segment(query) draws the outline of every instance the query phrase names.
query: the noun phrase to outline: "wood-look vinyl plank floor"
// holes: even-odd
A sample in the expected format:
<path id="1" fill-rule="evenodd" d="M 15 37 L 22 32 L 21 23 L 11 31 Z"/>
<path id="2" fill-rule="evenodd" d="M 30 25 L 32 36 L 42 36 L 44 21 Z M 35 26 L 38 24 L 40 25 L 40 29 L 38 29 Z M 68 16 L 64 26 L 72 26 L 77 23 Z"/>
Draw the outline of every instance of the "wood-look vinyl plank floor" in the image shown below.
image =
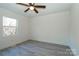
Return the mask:
<path id="1" fill-rule="evenodd" d="M 52 44 L 43 42 L 31 40 L 27 41 L 15 46 L 16 47 L 11 47 L 0 51 L 0 56 L 73 56 L 73 54 L 71 50 L 68 46 L 60 45 L 56 44 Z"/>

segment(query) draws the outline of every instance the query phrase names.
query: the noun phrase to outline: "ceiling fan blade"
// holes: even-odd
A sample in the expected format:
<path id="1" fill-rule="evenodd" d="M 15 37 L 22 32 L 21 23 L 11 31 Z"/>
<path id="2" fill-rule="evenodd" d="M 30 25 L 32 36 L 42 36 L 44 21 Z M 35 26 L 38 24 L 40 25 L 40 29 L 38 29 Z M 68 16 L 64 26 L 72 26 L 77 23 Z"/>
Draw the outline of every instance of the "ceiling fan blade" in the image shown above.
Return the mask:
<path id="1" fill-rule="evenodd" d="M 17 4 L 25 6 L 29 6 L 27 4 L 21 3 L 15 3 Z"/>
<path id="2" fill-rule="evenodd" d="M 35 7 L 34 10 L 37 14 L 38 12 L 38 11 Z"/>
<path id="3" fill-rule="evenodd" d="M 46 6 L 42 5 L 37 5 L 33 7 L 40 8 L 46 8 Z"/>
<path id="4" fill-rule="evenodd" d="M 25 12 L 26 12 L 30 9 L 29 8 L 24 11 Z"/>

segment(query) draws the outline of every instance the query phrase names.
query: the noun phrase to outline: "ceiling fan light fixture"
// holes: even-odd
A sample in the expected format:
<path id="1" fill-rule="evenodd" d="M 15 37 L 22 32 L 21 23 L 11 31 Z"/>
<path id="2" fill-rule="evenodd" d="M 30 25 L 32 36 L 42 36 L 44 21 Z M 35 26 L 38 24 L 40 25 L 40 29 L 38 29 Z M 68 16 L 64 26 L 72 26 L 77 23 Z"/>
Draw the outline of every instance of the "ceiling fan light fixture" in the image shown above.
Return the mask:
<path id="1" fill-rule="evenodd" d="M 34 10 L 34 7 L 32 6 L 28 7 L 31 9 L 29 10 Z"/>

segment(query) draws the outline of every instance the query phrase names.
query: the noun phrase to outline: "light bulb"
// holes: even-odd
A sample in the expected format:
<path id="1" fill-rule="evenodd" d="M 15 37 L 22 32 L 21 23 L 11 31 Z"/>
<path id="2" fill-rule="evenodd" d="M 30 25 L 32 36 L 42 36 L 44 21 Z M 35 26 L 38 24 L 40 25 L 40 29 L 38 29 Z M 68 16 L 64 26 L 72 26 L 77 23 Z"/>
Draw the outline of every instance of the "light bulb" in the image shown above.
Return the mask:
<path id="1" fill-rule="evenodd" d="M 32 6 L 30 6 L 30 10 L 34 10 L 34 7 Z"/>

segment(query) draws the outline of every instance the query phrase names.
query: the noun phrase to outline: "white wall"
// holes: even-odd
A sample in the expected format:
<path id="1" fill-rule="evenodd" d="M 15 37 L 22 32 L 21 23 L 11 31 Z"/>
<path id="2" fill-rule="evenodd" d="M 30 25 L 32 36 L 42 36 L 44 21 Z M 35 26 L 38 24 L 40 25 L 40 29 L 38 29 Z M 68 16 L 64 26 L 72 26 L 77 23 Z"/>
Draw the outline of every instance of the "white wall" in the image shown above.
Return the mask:
<path id="1" fill-rule="evenodd" d="M 72 49 L 72 51 L 73 51 L 75 55 L 79 55 L 79 4 L 73 4 L 71 11 L 71 15 L 72 23 L 71 33 L 70 40 L 71 38 L 70 43 L 71 44 L 69 44 Z"/>
<path id="2" fill-rule="evenodd" d="M 30 39 L 41 41 L 52 43 L 60 44 L 63 45 L 67 45 L 67 43 L 69 40 L 69 27 L 70 15 L 69 11 L 64 11 L 60 12 L 54 13 L 48 15 L 35 17 L 30 19 L 30 31 L 31 37 L 30 35 L 31 38 Z"/>
<path id="3" fill-rule="evenodd" d="M 7 10 L 7 9 L 0 8 L 0 49 L 2 49 L 16 44 L 24 41 L 28 40 L 28 17 L 25 17 L 15 13 Z M 3 35 L 2 31 L 3 33 L 2 27 L 3 29 L 2 23 L 2 19 L 3 21 L 2 17 L 5 16 L 16 19 L 18 24 L 17 25 L 17 30 L 15 36 L 10 36 L 6 37 L 8 36 L 4 37 L 3 37 L 2 33 Z"/>

